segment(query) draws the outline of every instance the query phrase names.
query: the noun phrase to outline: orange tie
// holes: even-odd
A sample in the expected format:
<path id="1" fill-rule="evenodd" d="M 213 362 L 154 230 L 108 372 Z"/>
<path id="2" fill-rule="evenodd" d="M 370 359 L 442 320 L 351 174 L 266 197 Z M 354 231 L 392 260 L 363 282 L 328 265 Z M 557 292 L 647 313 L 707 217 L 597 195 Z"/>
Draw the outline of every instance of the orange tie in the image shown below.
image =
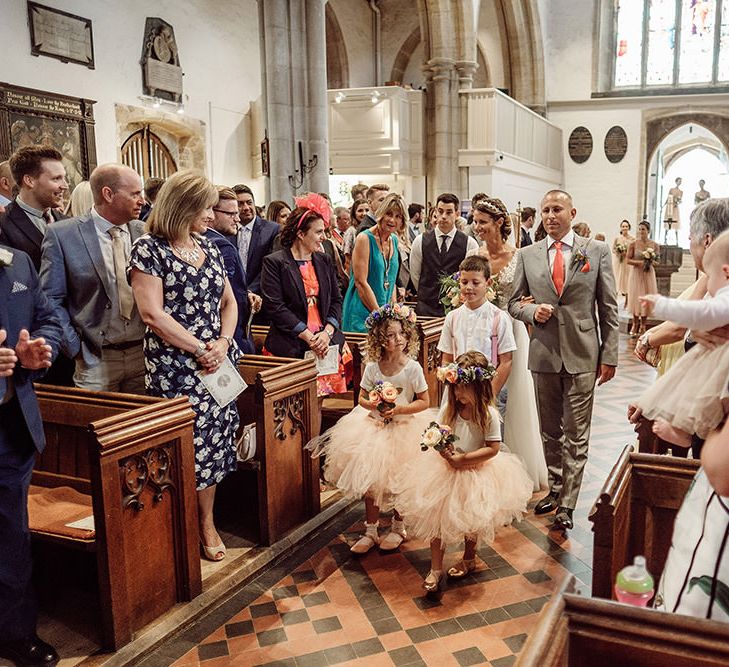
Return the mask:
<path id="1" fill-rule="evenodd" d="M 554 246 L 556 253 L 552 269 L 552 276 L 554 285 L 559 296 L 561 296 L 564 285 L 564 260 L 562 252 L 562 241 L 555 241 Z"/>

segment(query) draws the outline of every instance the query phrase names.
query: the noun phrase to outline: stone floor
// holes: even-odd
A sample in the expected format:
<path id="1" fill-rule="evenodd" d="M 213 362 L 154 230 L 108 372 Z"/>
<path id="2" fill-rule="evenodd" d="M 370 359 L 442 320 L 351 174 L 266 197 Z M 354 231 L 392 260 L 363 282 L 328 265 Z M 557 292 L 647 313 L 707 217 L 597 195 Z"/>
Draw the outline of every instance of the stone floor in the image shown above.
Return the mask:
<path id="1" fill-rule="evenodd" d="M 513 664 L 545 601 L 567 575 L 574 575 L 585 592 L 591 587 L 592 537 L 588 514 L 605 479 L 623 447 L 635 440 L 625 417 L 627 401 L 653 380 L 654 371 L 630 357 L 630 339 L 622 336 L 619 372 L 614 380 L 597 390 L 590 453 L 573 530 L 566 535 L 548 530 L 552 518 L 528 515 L 524 521 L 500 532 L 493 544 L 479 546 L 479 569 L 463 581 L 449 584 L 438 601 L 424 598 L 420 582 L 430 566 L 427 545 L 409 540 L 398 552 L 386 555 L 375 551 L 355 560 L 348 550 L 360 531 L 363 511 L 361 506 L 341 518 L 335 526 L 280 564 L 237 592 L 223 605 L 147 658 L 142 665 L 210 666 L 287 665 L 491 665 L 498 667 Z M 448 562 L 458 559 L 456 550 L 446 556 Z"/>

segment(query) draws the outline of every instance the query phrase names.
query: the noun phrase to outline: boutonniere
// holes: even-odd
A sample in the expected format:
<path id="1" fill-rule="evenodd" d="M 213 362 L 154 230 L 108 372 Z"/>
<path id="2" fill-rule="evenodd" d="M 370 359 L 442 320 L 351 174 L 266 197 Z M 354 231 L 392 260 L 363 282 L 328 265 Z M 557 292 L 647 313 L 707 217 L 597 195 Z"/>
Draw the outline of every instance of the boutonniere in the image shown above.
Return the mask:
<path id="1" fill-rule="evenodd" d="M 590 271 L 590 267 L 589 260 L 586 254 L 585 249 L 579 248 L 575 248 L 573 252 L 572 257 L 571 263 L 573 267 L 578 267 L 581 273 L 586 273 Z"/>
<path id="2" fill-rule="evenodd" d="M 13 253 L 7 250 L 0 248 L 0 267 L 12 266 L 13 257 Z"/>

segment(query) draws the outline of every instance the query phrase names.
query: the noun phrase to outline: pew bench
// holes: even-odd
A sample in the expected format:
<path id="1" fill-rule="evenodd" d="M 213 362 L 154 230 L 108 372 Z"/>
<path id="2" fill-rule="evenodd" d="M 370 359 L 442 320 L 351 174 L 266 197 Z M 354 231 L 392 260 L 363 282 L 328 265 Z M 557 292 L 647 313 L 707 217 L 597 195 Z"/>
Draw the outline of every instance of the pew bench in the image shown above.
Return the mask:
<path id="1" fill-rule="evenodd" d="M 95 556 L 102 641 L 105 649 L 116 650 L 132 640 L 136 632 L 179 602 L 191 600 L 201 593 L 201 580 L 193 438 L 194 414 L 186 398 L 168 399 L 37 385 L 37 393 L 47 441 L 45 451 L 37 458 L 32 477 L 29 510 L 33 541 L 52 544 L 54 549 L 85 551 Z M 94 520 L 76 531 L 69 530 L 58 510 L 59 499 Z"/>
<path id="2" fill-rule="evenodd" d="M 637 555 L 645 555 L 648 569 L 658 583 L 670 547 L 674 520 L 699 466 L 699 461 L 651 454 L 634 453 L 629 445 L 623 451 L 607 479 L 589 515 L 589 519 L 593 524 L 593 553 L 592 596 L 611 599 L 617 573 Z"/>
<path id="3" fill-rule="evenodd" d="M 318 434 L 317 421 L 314 417 L 318 408 L 316 392 L 316 369 L 313 361 L 260 355 L 245 355 L 237 368 L 249 387 L 236 399 L 242 429 L 247 425 L 255 425 L 255 454 L 251 461 L 239 462 L 237 471 L 228 476 L 218 487 L 215 514 L 220 516 L 222 525 L 258 544 L 269 545 L 281 539 L 286 533 L 320 513 L 319 464 L 304 447 L 310 439 Z"/>
<path id="4" fill-rule="evenodd" d="M 644 667 L 716 667 L 729 664 L 729 627 L 726 623 L 645 609 L 610 601 L 583 597 L 573 594 L 574 579 L 570 577 L 542 609 L 537 626 L 533 629 L 516 662 L 517 667 L 563 667 L 589 664 L 593 667 L 613 667 L 617 665 L 632 665 Z"/>

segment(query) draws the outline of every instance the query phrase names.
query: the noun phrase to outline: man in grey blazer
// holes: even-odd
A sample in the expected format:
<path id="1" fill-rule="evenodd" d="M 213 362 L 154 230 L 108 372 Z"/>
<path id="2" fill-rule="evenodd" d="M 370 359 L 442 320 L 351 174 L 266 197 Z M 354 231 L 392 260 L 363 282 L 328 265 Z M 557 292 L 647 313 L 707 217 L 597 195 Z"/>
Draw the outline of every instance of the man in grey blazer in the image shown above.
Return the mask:
<path id="1" fill-rule="evenodd" d="M 126 270 L 132 243 L 144 233 L 144 225 L 138 219 L 143 202 L 141 178 L 131 169 L 122 165 L 106 164 L 96 168 L 89 179 L 95 205 L 89 214 L 49 225 L 43 241 L 40 276 L 42 288 L 58 311 L 64 331 L 62 346 L 65 353 L 76 360 L 74 379 L 76 386 L 89 390 L 144 393 L 144 364 L 142 341 L 145 329 L 134 302 L 126 274 Z"/>
<path id="2" fill-rule="evenodd" d="M 548 236 L 541 241 L 522 249 L 518 255 L 513 292 L 509 305 L 511 315 L 532 326 L 528 363 L 535 381 L 541 432 L 549 476 L 549 493 L 535 505 L 535 514 L 543 514 L 556 510 L 555 527 L 570 530 L 587 457 L 595 382 L 601 384 L 613 378 L 618 359 L 618 321 L 615 285 L 609 248 L 605 243 L 575 235 L 571 228 L 576 212 L 569 194 L 558 189 L 546 192 L 541 204 L 541 218 Z"/>

